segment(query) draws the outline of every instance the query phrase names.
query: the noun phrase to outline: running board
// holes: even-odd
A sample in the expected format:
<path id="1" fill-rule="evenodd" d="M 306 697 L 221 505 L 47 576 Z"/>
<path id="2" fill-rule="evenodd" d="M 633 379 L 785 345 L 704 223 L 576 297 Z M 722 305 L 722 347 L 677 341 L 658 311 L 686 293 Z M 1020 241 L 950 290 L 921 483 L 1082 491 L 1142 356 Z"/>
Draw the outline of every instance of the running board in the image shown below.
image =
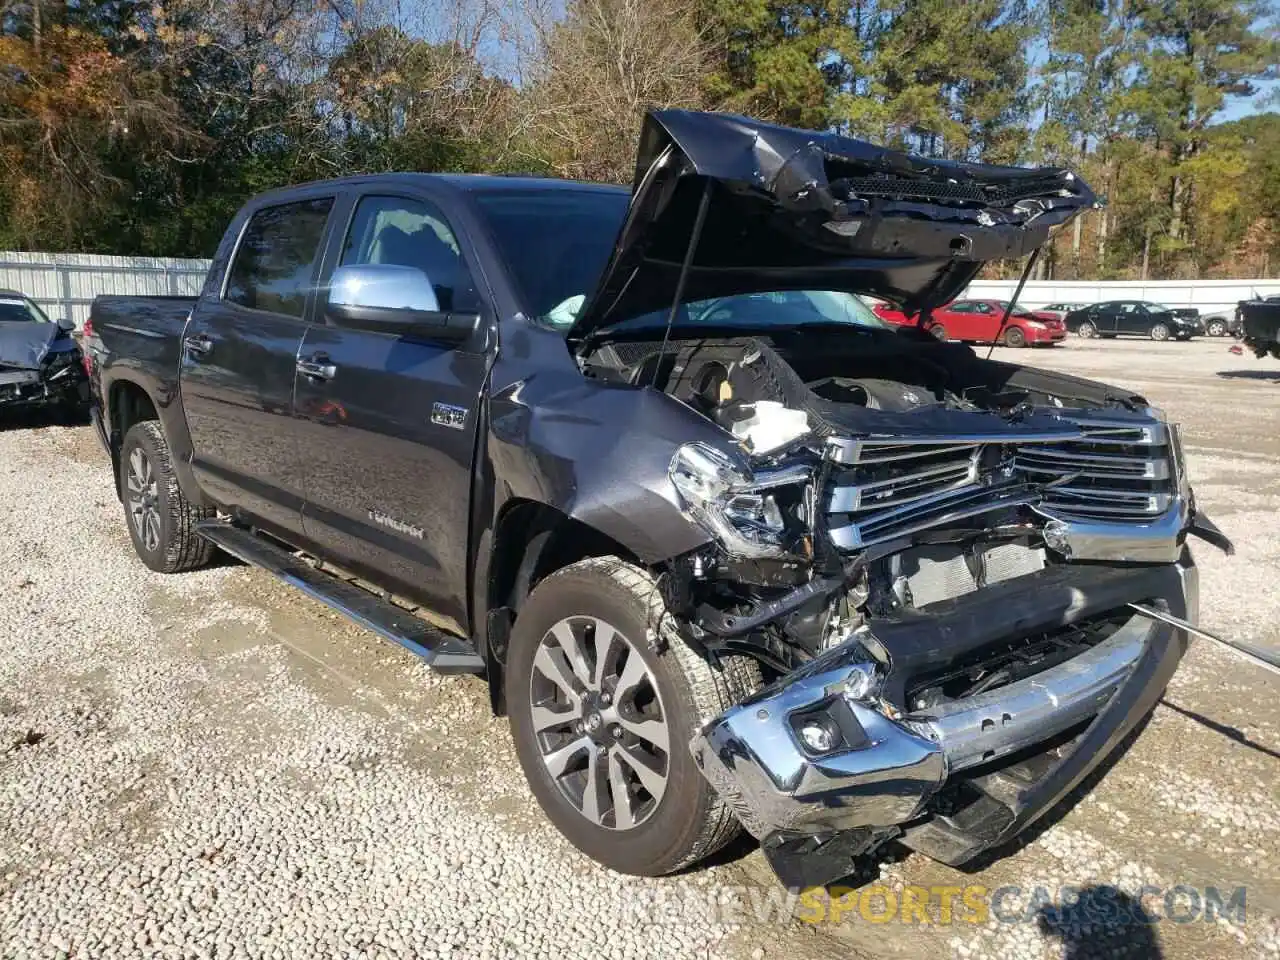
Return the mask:
<path id="1" fill-rule="evenodd" d="M 263 569 L 362 626 L 422 657 L 433 670 L 447 674 L 480 674 L 484 672 L 484 661 L 465 639 L 449 635 L 402 608 L 363 589 L 320 570 L 264 537 L 221 520 L 209 520 L 196 525 L 197 532 L 228 553 L 249 564 Z"/>

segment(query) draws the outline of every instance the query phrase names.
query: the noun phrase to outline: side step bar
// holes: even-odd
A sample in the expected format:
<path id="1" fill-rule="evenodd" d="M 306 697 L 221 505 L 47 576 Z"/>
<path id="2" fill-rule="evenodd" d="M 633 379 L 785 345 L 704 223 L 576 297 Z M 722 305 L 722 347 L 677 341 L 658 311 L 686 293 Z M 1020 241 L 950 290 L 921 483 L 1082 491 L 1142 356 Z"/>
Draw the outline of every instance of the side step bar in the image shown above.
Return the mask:
<path id="1" fill-rule="evenodd" d="M 249 564 L 263 569 L 364 627 L 420 656 L 437 672 L 449 674 L 484 673 L 484 661 L 466 639 L 449 635 L 398 606 L 363 589 L 320 570 L 267 539 L 222 520 L 209 520 L 197 524 L 198 533 L 228 553 Z"/>

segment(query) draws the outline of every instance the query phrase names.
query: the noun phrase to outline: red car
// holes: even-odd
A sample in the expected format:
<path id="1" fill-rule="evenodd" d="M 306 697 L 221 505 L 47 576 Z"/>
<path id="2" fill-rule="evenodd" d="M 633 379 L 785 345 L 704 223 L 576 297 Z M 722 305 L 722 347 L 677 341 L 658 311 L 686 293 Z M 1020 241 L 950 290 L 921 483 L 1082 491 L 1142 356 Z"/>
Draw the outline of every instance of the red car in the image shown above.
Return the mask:
<path id="1" fill-rule="evenodd" d="M 1000 323 L 1008 303 L 1000 300 L 973 299 L 959 300 L 935 309 L 926 328 L 938 339 L 982 343 L 990 343 L 996 340 L 998 332 L 1000 343 L 1013 347 L 1053 344 L 1066 338 L 1066 329 L 1061 319 L 1027 310 L 1015 308 L 1001 334 Z M 900 325 L 915 325 L 915 315 L 909 317 L 900 310 L 888 304 L 878 303 L 873 308 L 876 315 L 887 322 Z"/>

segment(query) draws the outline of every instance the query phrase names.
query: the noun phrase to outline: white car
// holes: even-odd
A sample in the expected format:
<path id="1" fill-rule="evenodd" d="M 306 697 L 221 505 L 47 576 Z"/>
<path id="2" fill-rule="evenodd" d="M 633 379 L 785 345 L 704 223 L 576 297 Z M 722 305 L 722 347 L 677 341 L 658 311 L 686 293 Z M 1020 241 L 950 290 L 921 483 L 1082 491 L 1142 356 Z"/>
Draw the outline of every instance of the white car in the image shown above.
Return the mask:
<path id="1" fill-rule="evenodd" d="M 1037 309 L 1034 312 L 1041 314 L 1052 314 L 1060 320 L 1065 320 L 1067 314 L 1075 310 L 1082 309 L 1090 304 L 1085 303 L 1069 302 L 1056 302 Z"/>

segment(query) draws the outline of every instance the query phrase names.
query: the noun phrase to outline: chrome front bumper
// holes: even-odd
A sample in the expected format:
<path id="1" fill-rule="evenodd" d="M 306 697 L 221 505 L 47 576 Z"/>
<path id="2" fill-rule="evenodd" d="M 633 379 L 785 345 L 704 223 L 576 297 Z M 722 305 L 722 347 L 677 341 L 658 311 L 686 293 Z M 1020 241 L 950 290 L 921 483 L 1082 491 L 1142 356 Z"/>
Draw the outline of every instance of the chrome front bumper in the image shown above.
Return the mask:
<path id="1" fill-rule="evenodd" d="M 1101 642 L 1071 660 L 995 690 L 914 714 L 902 713 L 883 700 L 851 697 L 848 688 L 879 641 L 867 636 L 846 642 L 715 718 L 694 737 L 690 747 L 704 775 L 754 836 L 820 834 L 856 829 L 893 827 L 922 816 L 928 801 L 955 774 L 1040 744 L 1094 717 L 1128 729 L 1142 717 L 1106 708 L 1114 698 L 1143 705 L 1144 715 L 1164 687 L 1187 643 L 1180 631 L 1135 615 Z M 1198 613 L 1197 573 L 1188 552 L 1161 569 L 1161 597 L 1129 597 L 1160 602 L 1195 623 Z M 806 719 L 819 717 L 841 732 L 836 748 L 818 754 L 798 734 Z M 1158 659 L 1158 668 L 1135 670 L 1138 663 Z M 1080 617 L 1086 616 L 1087 598 L 1079 598 Z M 1072 783 L 1104 758 L 1098 755 Z"/>

